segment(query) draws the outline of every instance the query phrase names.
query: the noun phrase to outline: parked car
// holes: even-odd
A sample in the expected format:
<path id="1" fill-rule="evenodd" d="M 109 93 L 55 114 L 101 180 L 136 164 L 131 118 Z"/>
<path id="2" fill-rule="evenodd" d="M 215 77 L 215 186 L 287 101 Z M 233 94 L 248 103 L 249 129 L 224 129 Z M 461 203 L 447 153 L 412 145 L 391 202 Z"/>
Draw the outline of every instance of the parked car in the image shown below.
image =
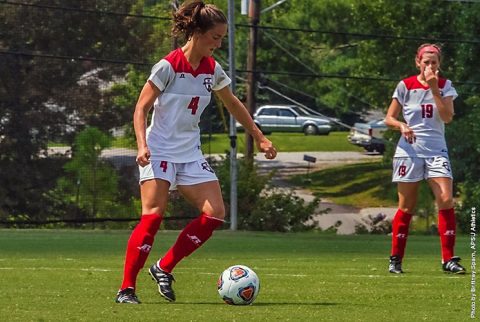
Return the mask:
<path id="1" fill-rule="evenodd" d="M 348 141 L 353 144 L 362 147 L 369 152 L 376 151 L 383 154 L 385 150 L 385 142 L 383 138 L 383 134 L 387 129 L 383 119 L 378 120 L 374 120 L 367 123 L 355 123 L 350 132 L 348 136 Z"/>
<path id="2" fill-rule="evenodd" d="M 328 135 L 332 129 L 331 122 L 327 119 L 313 114 L 298 106 L 292 105 L 265 105 L 258 108 L 254 115 L 254 121 L 263 133 L 280 132 L 302 132 L 306 135 L 314 135 L 318 134 L 323 135 Z"/>

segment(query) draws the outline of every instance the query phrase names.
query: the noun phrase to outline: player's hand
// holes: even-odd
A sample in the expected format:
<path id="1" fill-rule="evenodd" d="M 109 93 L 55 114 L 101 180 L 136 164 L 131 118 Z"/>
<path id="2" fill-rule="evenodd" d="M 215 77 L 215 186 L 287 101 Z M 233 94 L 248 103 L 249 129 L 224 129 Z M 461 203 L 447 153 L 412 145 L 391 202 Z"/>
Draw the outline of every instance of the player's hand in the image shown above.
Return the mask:
<path id="1" fill-rule="evenodd" d="M 424 70 L 424 76 L 426 81 L 431 88 L 433 87 L 437 87 L 438 82 L 439 72 L 438 70 L 434 71 L 433 70 L 431 66 L 426 66 Z"/>
<path id="2" fill-rule="evenodd" d="M 277 152 L 271 141 L 264 137 L 257 143 L 258 150 L 266 154 L 265 155 L 266 159 L 273 159 L 276 157 L 277 153 Z"/>
<path id="3" fill-rule="evenodd" d="M 148 147 L 141 147 L 143 148 L 139 148 L 137 153 L 136 162 L 138 165 L 143 167 L 150 163 L 149 158 L 150 160 L 150 155 L 151 155 L 149 150 Z"/>
<path id="4" fill-rule="evenodd" d="M 401 124 L 400 127 L 400 131 L 402 135 L 408 143 L 413 144 L 415 141 L 416 143 L 416 138 L 415 134 L 411 128 L 410 128 L 405 124 Z"/>

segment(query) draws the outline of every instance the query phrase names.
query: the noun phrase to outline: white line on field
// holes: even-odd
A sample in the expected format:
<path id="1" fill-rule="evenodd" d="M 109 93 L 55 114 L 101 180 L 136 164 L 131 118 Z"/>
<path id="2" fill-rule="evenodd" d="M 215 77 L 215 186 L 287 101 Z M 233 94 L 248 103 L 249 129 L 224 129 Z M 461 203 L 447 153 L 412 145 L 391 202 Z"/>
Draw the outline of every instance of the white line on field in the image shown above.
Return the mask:
<path id="1" fill-rule="evenodd" d="M 106 272 L 110 272 L 115 270 L 108 269 L 94 268 L 66 268 L 46 267 L 23 267 L 19 268 L 11 267 L 0 267 L 0 270 L 51 270 L 56 270 L 60 271 L 64 270 L 73 271 L 79 270 L 80 271 L 87 271 Z"/>
<path id="2" fill-rule="evenodd" d="M 109 272 L 120 271 L 121 268 L 117 269 L 91 268 L 71 268 L 49 267 L 0 267 L 0 270 L 32 270 L 55 271 L 76 271 L 99 272 Z M 383 275 L 365 274 L 339 274 L 338 277 L 363 278 L 420 278 L 425 279 L 425 275 L 413 275 L 409 274 L 402 276 Z M 292 277 L 308 277 L 313 276 L 318 277 L 318 274 L 293 274 L 271 273 L 261 273 L 262 276 Z M 427 278 L 436 278 L 440 279 L 451 278 L 459 279 L 463 277 L 457 276 L 430 276 Z M 218 275 L 221 273 L 203 272 L 199 272 L 196 274 L 209 275 Z M 188 269 L 182 268 L 176 271 L 184 271 Z"/>

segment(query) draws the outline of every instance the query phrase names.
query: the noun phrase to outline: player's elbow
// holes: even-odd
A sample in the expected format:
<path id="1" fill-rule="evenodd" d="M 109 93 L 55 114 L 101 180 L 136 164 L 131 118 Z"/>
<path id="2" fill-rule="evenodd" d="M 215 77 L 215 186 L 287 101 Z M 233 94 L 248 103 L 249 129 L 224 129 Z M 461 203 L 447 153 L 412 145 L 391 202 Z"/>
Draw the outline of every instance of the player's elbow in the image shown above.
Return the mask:
<path id="1" fill-rule="evenodd" d="M 395 124 L 394 122 L 396 121 L 393 117 L 389 116 L 387 116 L 384 120 L 385 125 L 391 128 L 393 128 Z"/>
<path id="2" fill-rule="evenodd" d="M 442 119 L 445 124 L 451 123 L 453 120 L 453 113 L 452 115 L 448 115 L 443 117 Z"/>

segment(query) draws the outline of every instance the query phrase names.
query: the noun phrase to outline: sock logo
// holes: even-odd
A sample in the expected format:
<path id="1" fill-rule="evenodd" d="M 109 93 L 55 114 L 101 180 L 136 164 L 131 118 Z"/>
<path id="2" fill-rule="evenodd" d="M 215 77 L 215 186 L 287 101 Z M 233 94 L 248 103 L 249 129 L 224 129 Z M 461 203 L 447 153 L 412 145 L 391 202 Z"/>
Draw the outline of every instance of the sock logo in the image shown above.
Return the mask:
<path id="1" fill-rule="evenodd" d="M 142 252 L 147 253 L 149 253 L 152 247 L 152 246 L 147 244 L 143 244 L 142 246 L 136 248 L 138 249 Z"/>
<path id="2" fill-rule="evenodd" d="M 455 230 L 446 230 L 444 234 L 444 236 L 455 236 Z"/>
<path id="3" fill-rule="evenodd" d="M 406 239 L 407 237 L 407 235 L 402 233 L 398 233 L 396 236 L 397 238 Z"/>
<path id="4" fill-rule="evenodd" d="M 186 235 L 194 244 L 199 245 L 200 245 L 202 241 L 196 236 L 194 235 L 190 235 L 188 234 Z"/>

